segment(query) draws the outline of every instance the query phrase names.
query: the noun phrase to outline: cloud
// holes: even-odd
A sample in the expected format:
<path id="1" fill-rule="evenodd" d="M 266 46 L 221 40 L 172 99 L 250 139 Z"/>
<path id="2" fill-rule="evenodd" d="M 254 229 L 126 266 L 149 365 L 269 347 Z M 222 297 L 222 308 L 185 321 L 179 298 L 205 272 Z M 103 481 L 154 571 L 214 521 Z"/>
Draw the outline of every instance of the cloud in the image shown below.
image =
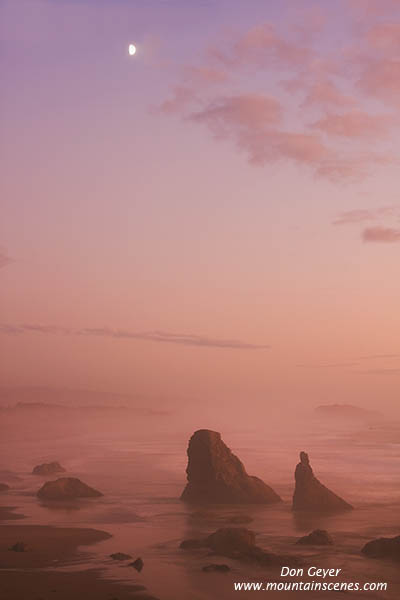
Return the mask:
<path id="1" fill-rule="evenodd" d="M 345 107 L 355 105 L 356 101 L 352 96 L 342 93 L 332 81 L 325 79 L 326 80 L 317 81 L 310 85 L 302 105 L 305 106 L 316 106 L 321 107 L 328 106 Z M 294 83 L 286 82 L 286 89 L 289 91 L 293 90 Z M 304 82 L 298 80 L 298 85 L 303 91 L 305 87 Z"/>
<path id="2" fill-rule="evenodd" d="M 373 220 L 375 217 L 371 210 L 363 209 L 355 209 L 348 211 L 343 212 L 331 223 L 334 225 L 340 225 L 352 223 L 358 223 Z"/>
<path id="3" fill-rule="evenodd" d="M 377 226 L 377 227 L 366 228 L 362 233 L 362 238 L 364 242 L 385 243 L 391 243 L 400 242 L 400 229 L 389 228 L 381 227 Z"/>
<path id="4" fill-rule="evenodd" d="M 393 125 L 393 119 L 387 115 L 373 115 L 363 111 L 350 111 L 344 114 L 329 114 L 315 122 L 310 126 L 330 135 L 341 136 L 349 138 L 366 137 L 373 137 L 385 135 L 389 132 L 390 125 Z"/>
<path id="5" fill-rule="evenodd" d="M 366 360 L 385 359 L 393 359 L 400 358 L 400 354 L 377 354 L 375 355 L 366 355 L 358 357 L 361 360 Z"/>
<path id="6" fill-rule="evenodd" d="M 360 371 L 353 371 L 356 373 L 370 375 L 395 375 L 400 374 L 400 368 L 383 368 L 381 369 L 372 369 Z"/>
<path id="7" fill-rule="evenodd" d="M 373 49 L 380 51 L 391 56 L 395 53 L 400 53 L 400 23 L 381 23 L 372 27 L 367 34 L 367 41 Z"/>
<path id="8" fill-rule="evenodd" d="M 269 96 L 258 94 L 243 94 L 234 96 L 221 98 L 211 103 L 202 110 L 191 114 L 190 118 L 194 121 L 206 124 L 211 129 L 217 133 L 229 135 L 232 129 L 245 130 L 249 131 L 258 130 L 277 124 L 281 118 L 281 107 L 278 101 Z"/>
<path id="9" fill-rule="evenodd" d="M 301 66 L 315 54 L 310 48 L 304 45 L 300 45 L 279 35 L 274 25 L 269 22 L 253 27 L 239 37 L 237 41 L 231 45 L 231 47 L 224 51 L 218 50 L 214 48 L 213 55 L 216 59 L 226 66 L 240 66 L 252 64 L 263 66 Z"/>
<path id="10" fill-rule="evenodd" d="M 2 248 L 0 246 L 0 268 L 2 268 L 13 262 L 13 260 L 12 258 L 8 256 L 7 252 Z"/>
<path id="11" fill-rule="evenodd" d="M 273 97 L 257 94 L 244 94 L 235 96 L 222 98 L 210 104 L 201 110 L 190 115 L 191 120 L 204 124 L 218 137 L 233 139 L 238 147 L 246 151 L 251 163 L 261 165 L 285 158 L 298 162 L 319 166 L 324 157 L 328 158 L 331 154 L 321 141 L 318 135 L 310 133 L 283 131 L 277 128 L 281 118 L 281 106 Z"/>
<path id="12" fill-rule="evenodd" d="M 251 164 L 261 166 L 281 160 L 286 160 L 310 167 L 316 174 L 334 181 L 356 179 L 363 176 L 372 162 L 376 164 L 388 162 L 392 159 L 366 152 L 357 156 L 349 156 L 335 151 L 326 145 L 319 134 L 314 131 L 288 131 L 280 127 L 283 109 L 277 99 L 261 94 L 243 94 L 229 97 L 225 96 L 206 105 L 200 110 L 191 113 L 188 118 L 193 121 L 205 125 L 218 139 L 232 139 L 237 147 L 246 153 Z"/>
<path id="13" fill-rule="evenodd" d="M 247 343 L 241 340 L 233 339 L 220 339 L 194 334 L 186 334 L 166 332 L 158 330 L 150 331 L 138 332 L 122 329 L 114 329 L 106 327 L 100 328 L 88 328 L 74 329 L 50 325 L 32 324 L 23 324 L 15 326 L 14 325 L 2 324 L 0 327 L 0 333 L 15 335 L 27 333 L 37 333 L 57 335 L 71 335 L 101 337 L 120 339 L 134 339 L 165 343 L 170 343 L 188 346 L 249 350 L 268 349 L 269 345 Z"/>
<path id="14" fill-rule="evenodd" d="M 365 65 L 358 82 L 359 87 L 365 92 L 397 107 L 400 105 L 400 60 L 396 59 L 384 59 L 378 60 L 372 59 L 368 61 L 364 61 Z"/>
<path id="15" fill-rule="evenodd" d="M 391 217 L 400 216 L 400 207 L 389 205 L 373 209 L 357 209 L 341 212 L 332 223 L 334 225 L 342 225 L 376 220 L 383 217 Z"/>
<path id="16" fill-rule="evenodd" d="M 179 80 L 171 89 L 171 96 L 162 103 L 160 109 L 166 114 L 175 113 L 183 119 L 207 127 L 216 139 L 227 139 L 246 155 L 252 165 L 264 166 L 282 160 L 308 167 L 315 175 L 337 182 L 361 180 L 371 174 L 372 167 L 393 165 L 396 161 L 389 151 L 386 138 L 395 133 L 398 123 L 393 114 L 372 112 L 370 99 L 392 98 L 400 102 L 400 57 L 398 69 L 395 55 L 386 56 L 384 51 L 372 51 L 373 44 L 382 46 L 386 30 L 365 26 L 355 28 L 357 47 L 331 50 L 329 44 L 318 46 L 318 34 L 328 21 L 322 10 L 311 10 L 299 28 L 297 19 L 287 23 L 286 34 L 269 22 L 251 27 L 241 32 L 222 33 L 214 45 L 206 47 L 206 57 L 200 65 L 188 65 L 181 70 Z M 395 44 L 397 28 L 388 27 L 391 37 L 390 49 Z M 361 148 L 360 142 L 374 138 L 374 146 Z M 345 146 L 340 138 L 346 138 Z"/>
<path id="17" fill-rule="evenodd" d="M 338 363 L 316 364 L 300 364 L 296 365 L 297 367 L 302 368 L 318 369 L 320 368 L 324 369 L 325 368 L 345 368 L 350 367 L 357 366 L 358 362 L 344 362 L 342 363 Z"/>
<path id="18" fill-rule="evenodd" d="M 356 17 L 362 21 L 367 21 L 371 19 L 376 19 L 376 17 L 383 16 L 387 13 L 400 8 L 399 0 L 345 0 L 346 4 L 353 12 Z"/>
<path id="19" fill-rule="evenodd" d="M 201 85 L 201 86 L 206 85 L 218 84 L 227 81 L 228 77 L 228 73 L 224 70 L 218 69 L 213 67 L 205 66 L 186 66 L 184 69 L 184 78 L 194 84 Z"/>

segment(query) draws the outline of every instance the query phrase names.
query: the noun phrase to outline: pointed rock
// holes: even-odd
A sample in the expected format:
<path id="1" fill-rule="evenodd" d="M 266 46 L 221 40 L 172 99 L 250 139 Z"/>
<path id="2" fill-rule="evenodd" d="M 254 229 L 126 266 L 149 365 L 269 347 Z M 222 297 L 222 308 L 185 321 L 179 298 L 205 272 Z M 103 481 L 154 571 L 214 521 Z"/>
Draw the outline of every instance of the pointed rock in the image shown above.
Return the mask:
<path id="1" fill-rule="evenodd" d="M 187 452 L 188 456 L 187 476 L 188 482 L 182 494 L 181 499 L 190 503 L 213 503 L 226 504 L 233 503 L 237 504 L 246 503 L 266 504 L 279 502 L 281 499 L 276 492 L 259 478 L 248 475 L 242 463 L 222 441 L 220 433 L 208 430 L 197 430 L 190 439 Z"/>
<path id="2" fill-rule="evenodd" d="M 295 489 L 293 499 L 293 510 L 298 511 L 312 511 L 317 513 L 336 512 L 354 509 L 351 505 L 326 487 L 314 476 L 313 471 L 309 463 L 308 453 L 300 452 L 300 461 L 296 467 L 295 474 Z"/>
<path id="3" fill-rule="evenodd" d="M 131 563 L 129 563 L 129 566 L 131 566 L 137 570 L 139 572 L 141 572 L 144 566 L 144 562 L 143 561 L 140 557 Z"/>
<path id="4" fill-rule="evenodd" d="M 71 478 L 63 477 L 65 478 L 60 478 L 54 481 L 48 481 L 41 487 L 37 493 L 37 497 L 47 500 L 67 500 L 77 498 L 81 498 L 98 497 L 103 495 L 102 493 L 90 487 L 78 479 L 76 478 Z"/>

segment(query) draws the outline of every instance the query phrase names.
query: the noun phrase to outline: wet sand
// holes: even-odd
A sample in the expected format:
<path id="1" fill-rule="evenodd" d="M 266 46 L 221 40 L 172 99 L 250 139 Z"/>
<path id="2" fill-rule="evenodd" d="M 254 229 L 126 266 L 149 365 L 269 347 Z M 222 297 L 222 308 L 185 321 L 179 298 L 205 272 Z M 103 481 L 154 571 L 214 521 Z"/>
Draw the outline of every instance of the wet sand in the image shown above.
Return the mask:
<path id="1" fill-rule="evenodd" d="M 87 552 L 88 548 L 82 548 L 107 539 L 113 536 L 104 531 L 84 528 L 63 528 L 33 525 L 0 525 L 0 567 L 1 597 L 10 600 L 69 600 L 73 598 L 83 598 L 87 600 L 149 600 L 153 597 L 146 593 L 142 586 L 124 584 L 114 581 L 103 579 L 101 569 L 89 569 L 82 571 L 58 571 L 57 569 L 71 565 L 82 557 L 82 552 Z M 17 542 L 24 542 L 27 546 L 27 552 L 16 552 L 8 549 Z"/>
<path id="2" fill-rule="evenodd" d="M 4 521 L 17 520 L 24 519 L 25 515 L 17 513 L 13 512 L 15 511 L 17 507 L 11 506 L 0 506 L 0 522 Z"/>

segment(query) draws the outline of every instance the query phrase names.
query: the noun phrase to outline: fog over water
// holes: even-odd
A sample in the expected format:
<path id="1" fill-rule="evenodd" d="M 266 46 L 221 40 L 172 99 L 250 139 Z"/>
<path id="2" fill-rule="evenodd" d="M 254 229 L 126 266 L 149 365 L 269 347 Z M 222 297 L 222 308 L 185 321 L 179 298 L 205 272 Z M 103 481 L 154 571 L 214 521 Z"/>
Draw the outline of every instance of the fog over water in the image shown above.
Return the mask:
<path id="1" fill-rule="evenodd" d="M 399 571 L 395 564 L 368 559 L 359 553 L 362 546 L 375 537 L 399 535 L 400 490 L 399 486 L 400 424 L 392 419 L 368 423 L 362 420 L 321 420 L 311 411 L 298 414 L 271 412 L 271 419 L 240 421 L 225 427 L 221 415 L 195 422 L 175 414 L 144 414 L 129 408 L 67 408 L 46 406 L 26 407 L 2 409 L 0 425 L 0 480 L 8 482 L 12 490 L 0 498 L 1 505 L 16 506 L 27 518 L 19 523 L 91 527 L 110 532 L 114 537 L 87 549 L 107 576 L 141 583 L 163 600 L 223 600 L 233 598 L 233 581 L 266 581 L 276 579 L 278 572 L 220 557 L 217 561 L 229 564 L 233 570 L 227 574 L 206 574 L 201 571 L 202 565 L 215 561 L 200 552 L 186 552 L 178 548 L 181 540 L 201 537 L 223 526 L 232 515 L 246 515 L 254 519 L 247 527 L 256 532 L 258 545 L 278 553 L 302 556 L 307 566 L 343 568 L 339 581 L 389 581 L 389 590 L 384 593 L 353 593 L 355 598 L 399 598 Z M 198 508 L 184 505 L 179 498 L 185 484 L 186 452 L 188 439 L 194 430 L 205 427 L 220 431 L 225 442 L 243 462 L 248 472 L 261 478 L 275 489 L 285 502 L 269 506 L 226 506 L 210 507 L 205 515 L 196 515 Z M 315 474 L 323 483 L 354 505 L 356 510 L 336 516 L 301 518 L 291 512 L 295 467 L 300 449 L 307 451 Z M 67 470 L 66 476 L 75 476 L 104 493 L 103 498 L 67 503 L 46 503 L 34 496 L 44 479 L 30 474 L 34 465 L 57 459 Z M 336 541 L 332 547 L 306 549 L 294 545 L 296 539 L 317 527 L 328 530 Z M 113 552 L 124 552 L 144 558 L 145 567 L 141 573 L 115 563 L 108 556 Z M 85 568 L 90 562 L 82 558 L 72 568 Z"/>

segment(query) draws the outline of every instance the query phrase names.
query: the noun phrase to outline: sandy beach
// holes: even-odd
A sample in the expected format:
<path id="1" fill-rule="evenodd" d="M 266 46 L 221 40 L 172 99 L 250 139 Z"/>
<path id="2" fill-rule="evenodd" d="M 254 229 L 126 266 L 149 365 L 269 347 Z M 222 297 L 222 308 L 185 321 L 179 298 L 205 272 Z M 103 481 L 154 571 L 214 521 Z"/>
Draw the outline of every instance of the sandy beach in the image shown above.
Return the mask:
<path id="1" fill-rule="evenodd" d="M 1 524 L 0 529 L 0 566 L 1 598 L 5 600 L 21 600 L 25 599 L 40 600 L 69 600 L 73 597 L 88 600 L 154 600 L 154 597 L 147 594 L 143 586 L 122 584 L 115 581 L 103 579 L 101 570 L 93 568 L 82 571 L 61 571 L 57 570 L 75 562 L 82 554 L 82 548 L 112 537 L 107 532 L 93 529 L 81 528 L 64 528 L 34 525 L 9 525 Z M 16 552 L 8 549 L 17 542 L 24 542 L 27 546 L 26 552 Z"/>
<path id="2" fill-rule="evenodd" d="M 13 506 L 0 506 L 0 522 L 5 521 L 15 520 L 19 520 L 25 518 L 25 515 L 14 512 L 14 510 L 17 508 Z"/>

